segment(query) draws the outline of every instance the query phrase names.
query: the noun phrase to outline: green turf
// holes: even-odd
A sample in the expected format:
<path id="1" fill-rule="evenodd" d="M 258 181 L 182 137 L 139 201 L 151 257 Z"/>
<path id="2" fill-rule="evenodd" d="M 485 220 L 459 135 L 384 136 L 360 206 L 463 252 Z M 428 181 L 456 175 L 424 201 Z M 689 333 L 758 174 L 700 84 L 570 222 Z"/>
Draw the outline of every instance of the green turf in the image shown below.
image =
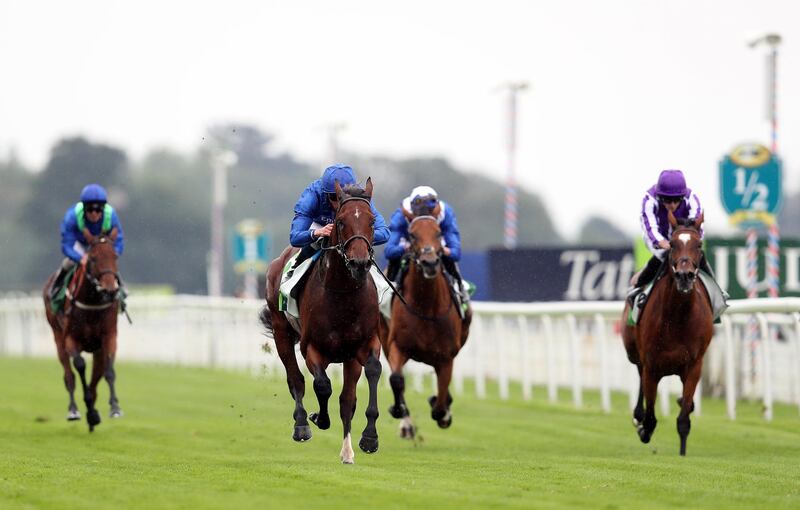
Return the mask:
<path id="1" fill-rule="evenodd" d="M 386 413 L 390 394 L 381 382 L 380 452 L 366 456 L 356 445 L 365 423 L 363 387 L 355 422 L 356 465 L 340 465 L 341 424 L 338 418 L 338 383 L 334 385 L 332 428 L 327 431 L 313 430 L 314 439 L 302 445 L 292 442 L 292 405 L 282 378 L 208 370 L 120 363 L 118 390 L 125 417 L 114 421 L 107 418 L 107 388 L 103 382 L 100 393 L 103 423 L 90 435 L 84 422 L 66 423 L 66 394 L 61 381 L 61 370 L 55 358 L 48 360 L 0 358 L 0 508 L 160 508 L 460 508 L 783 508 L 800 508 L 800 422 L 796 408 L 778 407 L 772 424 L 762 422 L 756 405 L 741 405 L 739 421 L 727 421 L 722 402 L 705 400 L 702 417 L 695 417 L 686 459 L 679 456 L 674 414 L 660 421 L 651 445 L 642 445 L 635 436 L 623 395 L 614 395 L 615 412 L 607 416 L 599 411 L 596 395 L 589 394 L 585 411 L 574 411 L 567 401 L 555 407 L 545 403 L 539 387 L 532 402 L 522 402 L 517 388 L 510 401 L 455 396 L 453 428 L 439 431 L 430 420 L 425 395 L 409 391 L 409 405 L 416 414 L 423 440 L 415 445 L 396 437 L 397 422 Z M 315 402 L 307 379 L 307 409 L 314 410 Z"/>

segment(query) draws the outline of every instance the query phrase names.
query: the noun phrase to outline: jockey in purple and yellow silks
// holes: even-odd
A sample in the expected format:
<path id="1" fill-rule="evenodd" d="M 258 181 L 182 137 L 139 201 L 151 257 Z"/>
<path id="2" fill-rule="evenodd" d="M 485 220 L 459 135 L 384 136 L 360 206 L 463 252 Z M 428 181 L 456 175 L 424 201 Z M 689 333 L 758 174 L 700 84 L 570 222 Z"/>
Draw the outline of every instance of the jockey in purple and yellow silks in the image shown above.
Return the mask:
<path id="1" fill-rule="evenodd" d="M 334 223 L 337 198 L 335 190 L 336 181 L 343 188 L 348 185 L 356 184 L 356 179 L 351 167 L 341 164 L 335 164 L 325 169 L 322 177 L 312 182 L 303 192 L 296 204 L 294 210 L 294 218 L 291 225 L 290 242 L 292 246 L 302 248 L 293 266 L 292 270 L 319 250 L 322 239 L 330 236 Z M 371 202 L 371 209 L 375 217 L 373 245 L 377 246 L 386 243 L 389 237 L 389 229 L 386 225 L 384 219 Z"/>
<path id="2" fill-rule="evenodd" d="M 66 274 L 76 265 L 84 262 L 87 256 L 88 243 L 83 234 L 84 227 L 93 235 L 107 234 L 116 229 L 117 235 L 114 247 L 117 255 L 121 255 L 124 249 L 124 237 L 122 228 L 116 212 L 107 202 L 107 194 L 104 188 L 98 184 L 89 184 L 82 189 L 79 202 L 67 210 L 61 225 L 61 250 L 65 257 L 58 274 L 51 288 L 50 297 L 56 296 L 63 285 Z"/>
<path id="3" fill-rule="evenodd" d="M 632 285 L 638 289 L 644 287 L 656 277 L 670 247 L 669 240 L 673 230 L 668 220 L 668 211 L 671 211 L 677 220 L 689 219 L 694 220 L 701 214 L 702 208 L 698 196 L 690 189 L 686 185 L 685 177 L 680 170 L 663 170 L 660 175 L 657 183 L 648 190 L 643 197 L 640 219 L 644 242 L 653 255 L 648 263 L 641 272 L 633 276 Z M 701 269 L 713 277 L 714 275 L 704 255 L 701 260 Z M 704 231 L 700 229 L 701 239 Z"/>

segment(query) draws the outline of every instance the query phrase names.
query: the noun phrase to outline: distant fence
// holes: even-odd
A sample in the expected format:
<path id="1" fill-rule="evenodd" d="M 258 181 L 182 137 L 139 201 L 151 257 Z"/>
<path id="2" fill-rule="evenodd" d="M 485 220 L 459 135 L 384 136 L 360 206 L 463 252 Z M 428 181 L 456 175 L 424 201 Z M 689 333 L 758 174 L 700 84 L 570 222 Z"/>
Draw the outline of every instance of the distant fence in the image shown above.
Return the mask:
<path id="1" fill-rule="evenodd" d="M 464 393 L 464 379 L 473 379 L 476 398 L 486 397 L 488 381 L 496 381 L 500 399 L 508 399 L 512 382 L 520 385 L 523 399 L 534 398 L 534 387 L 542 387 L 549 401 L 558 401 L 558 388 L 569 388 L 575 407 L 583 407 L 583 389 L 599 390 L 603 411 L 611 410 L 611 391 L 628 391 L 632 407 L 639 390 L 636 369 L 628 362 L 619 335 L 620 302 L 474 303 L 475 317 L 468 342 L 456 361 L 453 383 L 455 393 Z M 119 318 L 119 360 L 141 361 L 265 371 L 283 375 L 283 369 L 274 351 L 266 353 L 262 346 L 275 347 L 264 335 L 256 316 L 262 301 L 180 295 L 172 296 L 133 296 L 128 300 L 133 326 Z M 701 412 L 700 392 L 704 385 L 707 393 L 726 398 L 729 418 L 735 419 L 737 398 L 760 399 L 764 404 L 764 417 L 771 420 L 773 401 L 800 404 L 800 298 L 733 300 L 706 356 L 703 380 L 697 394 L 696 411 Z M 45 318 L 41 298 L 9 297 L 0 299 L 0 355 L 56 357 L 52 337 Z M 680 393 L 680 380 L 674 375 L 661 382 L 659 394 L 662 415 L 669 415 L 672 396 Z M 423 392 L 431 368 L 411 361 L 407 367 L 411 387 Z M 745 324 L 753 313 L 759 319 L 761 338 L 755 342 L 746 341 Z M 332 367 L 333 378 L 341 377 L 340 366 Z"/>

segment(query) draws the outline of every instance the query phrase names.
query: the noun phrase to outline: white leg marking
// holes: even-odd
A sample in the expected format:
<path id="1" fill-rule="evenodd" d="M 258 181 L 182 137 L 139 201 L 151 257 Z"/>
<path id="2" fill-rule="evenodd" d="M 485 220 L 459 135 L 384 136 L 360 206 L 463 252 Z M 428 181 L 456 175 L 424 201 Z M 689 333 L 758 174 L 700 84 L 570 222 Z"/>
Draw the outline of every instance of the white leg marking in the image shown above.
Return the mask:
<path id="1" fill-rule="evenodd" d="M 349 432 L 345 438 L 344 437 L 342 448 L 340 453 L 340 457 L 343 464 L 354 464 L 354 453 L 351 442 L 351 435 Z"/>

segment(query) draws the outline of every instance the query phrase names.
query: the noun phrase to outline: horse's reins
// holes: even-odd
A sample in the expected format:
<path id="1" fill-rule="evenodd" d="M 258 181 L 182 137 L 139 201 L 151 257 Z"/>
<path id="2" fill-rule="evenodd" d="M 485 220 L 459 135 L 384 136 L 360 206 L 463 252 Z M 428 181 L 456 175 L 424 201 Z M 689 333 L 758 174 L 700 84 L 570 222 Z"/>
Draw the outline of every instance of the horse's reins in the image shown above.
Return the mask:
<path id="1" fill-rule="evenodd" d="M 398 295 L 408 311 L 413 315 L 421 319 L 429 321 L 436 321 L 449 315 L 451 309 L 453 308 L 454 300 L 452 294 L 448 300 L 449 306 L 442 314 L 434 316 L 428 316 L 415 311 L 402 297 L 398 292 Z M 438 222 L 437 218 L 430 215 L 416 216 L 410 223 L 408 229 L 410 230 L 414 223 L 420 220 L 424 220 Z M 421 263 L 418 256 L 412 256 L 412 260 L 415 265 L 419 266 Z M 420 254 L 426 254 L 431 252 L 426 247 Z M 431 251 L 434 248 L 429 247 Z"/>
<path id="2" fill-rule="evenodd" d="M 346 254 L 346 247 L 353 241 L 360 239 L 367 243 L 369 255 L 370 264 L 374 266 L 392 290 L 405 305 L 406 302 L 402 295 L 397 290 L 393 284 L 386 276 L 380 268 L 374 258 L 374 250 L 372 245 L 372 241 L 365 236 L 360 234 L 356 234 L 342 241 L 341 226 L 337 222 L 337 239 L 339 239 L 336 245 L 321 248 L 322 251 L 328 251 L 335 250 L 343 259 L 346 265 L 351 261 Z M 353 201 L 361 201 L 367 203 L 371 208 L 371 203 L 369 199 L 361 197 L 348 197 L 340 203 L 338 211 L 348 202 Z M 342 293 L 342 291 L 325 287 L 329 290 Z"/>
<path id="3" fill-rule="evenodd" d="M 99 293 L 104 290 L 99 280 L 106 274 L 112 274 L 121 289 L 122 281 L 118 272 L 110 270 L 102 270 L 96 277 L 92 272 L 90 268 L 92 261 L 90 258 L 80 272 L 80 278 L 75 287 L 76 295 L 78 290 L 82 286 L 84 279 L 87 279 L 95 288 Z M 116 293 L 114 299 L 107 303 L 97 305 L 82 302 L 78 300 L 76 296 L 71 295 L 68 288 L 67 293 L 70 300 L 78 309 L 89 311 L 101 311 L 109 308 L 120 301 L 119 292 Z M 106 237 L 101 237 L 93 242 L 91 246 L 106 242 Z M 124 306 L 122 311 L 125 315 L 129 323 L 133 324 L 130 316 Z"/>

